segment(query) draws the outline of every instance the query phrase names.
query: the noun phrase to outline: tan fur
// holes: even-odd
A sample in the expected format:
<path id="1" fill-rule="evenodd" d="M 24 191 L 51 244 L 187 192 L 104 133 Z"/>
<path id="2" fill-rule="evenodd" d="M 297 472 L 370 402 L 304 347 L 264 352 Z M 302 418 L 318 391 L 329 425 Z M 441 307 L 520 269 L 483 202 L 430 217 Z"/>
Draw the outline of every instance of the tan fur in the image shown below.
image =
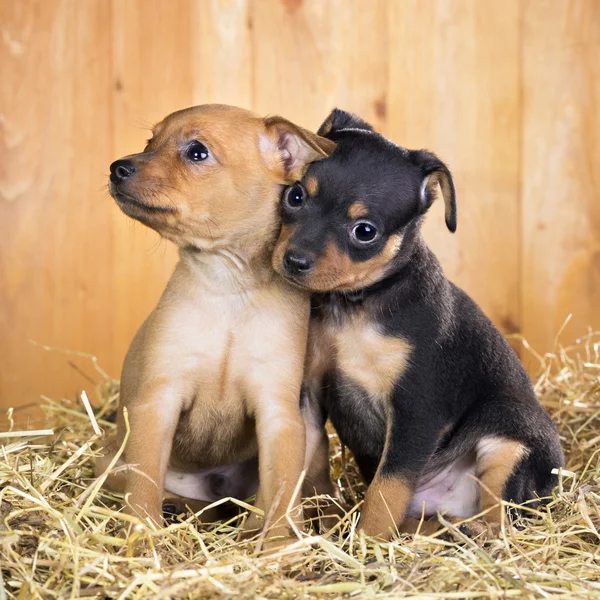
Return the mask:
<path id="1" fill-rule="evenodd" d="M 354 318 L 351 322 L 343 326 L 336 336 L 337 360 L 340 370 L 349 378 L 374 397 L 386 397 L 395 383 L 406 369 L 411 351 L 411 345 L 402 338 L 387 336 L 379 332 L 372 323 L 360 318 Z"/>
<path id="2" fill-rule="evenodd" d="M 527 448 L 520 442 L 512 440 L 505 440 L 498 444 L 494 450 L 478 458 L 477 467 L 481 490 L 480 506 L 482 511 L 494 507 L 482 517 L 489 523 L 502 523 L 502 508 L 501 501 L 506 483 L 517 465 L 527 455 Z"/>
<path id="3" fill-rule="evenodd" d="M 267 512 L 276 498 L 280 499 L 273 520 L 281 522 L 302 469 L 305 455 L 305 430 L 298 404 L 305 352 L 309 309 L 308 294 L 293 288 L 272 272 L 269 252 L 279 226 L 277 207 L 282 185 L 297 180 L 310 162 L 325 157 L 333 144 L 278 117 L 264 120 L 247 111 L 220 105 L 205 105 L 174 113 L 157 126 L 144 153 L 130 156 L 138 172 L 116 190 L 135 199 L 137 203 L 118 202 L 124 211 L 180 245 L 180 260 L 157 306 L 135 336 L 125 361 L 121 382 L 121 406 L 127 408 L 130 431 L 124 458 L 134 469 L 109 477 L 108 484 L 126 493 L 131 510 L 159 525 L 162 521 L 161 503 L 167 466 L 190 471 L 241 461 L 260 453 L 260 497 Z M 117 436 L 107 445 L 107 455 L 98 462 L 97 471 L 101 473 L 123 441 L 126 431 L 124 413 L 120 410 Z M 211 155 L 198 165 L 185 160 L 181 154 L 192 139 L 205 143 Z M 169 210 L 159 212 L 146 209 L 159 206 Z"/>
<path id="4" fill-rule="evenodd" d="M 380 471 L 390 448 L 392 432 L 392 425 L 391 404 L 388 397 L 384 404 L 386 416 L 386 434 L 384 446 L 378 469 L 366 492 L 363 509 L 358 527 L 368 535 L 388 539 L 396 532 L 398 527 L 404 520 L 413 492 L 409 485 L 400 477 L 383 476 Z"/>
<path id="5" fill-rule="evenodd" d="M 452 213 L 451 194 L 448 176 L 444 173 L 439 171 L 429 175 L 426 185 L 429 193 L 430 193 L 435 197 L 437 194 L 438 185 L 441 190 L 445 205 L 445 217 L 447 222 L 450 218 Z"/>
<path id="6" fill-rule="evenodd" d="M 305 372 L 305 381 L 310 385 L 320 388 L 322 384 L 323 378 L 330 369 L 334 363 L 335 358 L 336 346 L 335 334 L 333 330 L 325 326 L 319 321 L 312 321 L 310 325 L 307 350 Z"/>
<path id="7" fill-rule="evenodd" d="M 276 268 L 277 266 L 282 264 L 284 253 L 289 249 L 289 241 L 296 231 L 296 227 L 283 224 L 281 228 L 277 244 L 272 255 L 272 265 Z"/>
<path id="8" fill-rule="evenodd" d="M 317 194 L 319 188 L 318 181 L 315 177 L 308 177 L 305 184 L 305 188 L 307 192 L 310 196 L 313 196 Z"/>
<path id="9" fill-rule="evenodd" d="M 396 234 L 389 238 L 383 250 L 377 256 L 362 262 L 355 262 L 346 254 L 341 251 L 333 241 L 330 242 L 324 253 L 311 272 L 304 276 L 303 283 L 308 287 L 314 290 L 331 291 L 347 291 L 375 283 L 385 275 L 388 265 L 397 253 L 400 247 L 402 239 L 402 235 Z M 286 249 L 283 243 L 279 240 L 272 260 L 275 268 L 280 268 L 281 260 Z"/>
<path id="10" fill-rule="evenodd" d="M 359 202 L 355 202 L 349 207 L 348 212 L 348 219 L 357 219 L 362 217 L 366 217 L 368 214 L 368 209 L 363 203 Z"/>
<path id="11" fill-rule="evenodd" d="M 402 338 L 387 336 L 379 331 L 368 318 L 357 316 L 338 326 L 326 326 L 318 321 L 311 322 L 309 333 L 305 372 L 305 384 L 318 388 L 322 385 L 323 378 L 334 366 L 372 396 L 384 398 L 389 394 L 393 385 L 407 368 L 412 348 L 408 342 Z"/>
<path id="12" fill-rule="evenodd" d="M 413 492 L 406 483 L 397 477 L 389 478 L 376 474 L 367 491 L 359 525 L 366 535 L 388 539 L 396 532 L 396 528 L 403 520 Z"/>
<path id="13" fill-rule="evenodd" d="M 321 126 L 319 130 L 319 134 L 323 136 L 327 136 L 331 131 L 333 124 L 333 112 L 332 112 Z"/>

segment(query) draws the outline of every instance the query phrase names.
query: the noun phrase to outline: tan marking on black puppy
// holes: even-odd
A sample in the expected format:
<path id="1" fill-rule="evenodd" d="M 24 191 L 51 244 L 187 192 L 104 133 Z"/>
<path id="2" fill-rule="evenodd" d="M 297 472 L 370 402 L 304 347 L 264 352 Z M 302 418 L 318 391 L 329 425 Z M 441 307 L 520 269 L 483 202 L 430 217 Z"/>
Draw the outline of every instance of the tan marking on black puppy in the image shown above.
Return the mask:
<path id="1" fill-rule="evenodd" d="M 402 239 L 402 234 L 395 234 L 390 237 L 382 251 L 376 256 L 368 260 L 360 262 L 353 261 L 348 255 L 339 249 L 335 242 L 331 241 L 323 254 L 318 260 L 311 272 L 303 277 L 303 285 L 315 290 L 322 290 L 349 291 L 373 284 L 383 278 L 391 260 L 395 257 L 401 245 Z M 284 244 L 278 242 L 273 260 L 274 265 L 276 257 L 283 256 L 286 249 Z"/>
<path id="2" fill-rule="evenodd" d="M 398 526 L 403 520 L 413 492 L 411 488 L 400 477 L 385 477 L 378 474 L 368 487 L 364 502 L 359 525 L 366 535 L 388 539 L 396 532 Z"/>
<path id="3" fill-rule="evenodd" d="M 306 181 L 305 188 L 307 192 L 310 196 L 313 196 L 317 194 L 319 186 L 318 185 L 318 180 L 314 177 L 308 177 Z"/>
<path id="4" fill-rule="evenodd" d="M 270 252 L 280 226 L 278 206 L 282 185 L 299 179 L 310 162 L 326 157 L 336 145 L 279 117 L 263 119 L 248 111 L 221 105 L 205 105 L 173 113 L 155 128 L 146 150 L 111 164 L 111 192 L 122 210 L 180 246 L 180 260 L 157 306 L 136 334 L 126 358 L 121 379 L 121 408 L 127 407 L 130 432 L 123 461 L 136 466 L 125 475 L 109 476 L 108 484 L 125 493 L 131 510 L 159 526 L 162 522 L 161 502 L 167 471 L 193 472 L 250 459 L 259 453 L 261 497 L 267 512 L 278 497 L 274 520 L 282 523 L 305 460 L 305 428 L 298 404 L 305 354 L 309 308 L 308 294 L 293 288 L 272 272 Z M 98 461 L 97 472 L 102 472 L 123 442 L 126 430 L 123 410 L 119 411 L 117 436 L 107 445 L 107 455 Z M 287 523 L 271 533 L 287 533 Z"/>
<path id="5" fill-rule="evenodd" d="M 411 351 L 411 345 L 403 338 L 387 336 L 381 333 L 373 323 L 364 318 L 357 317 L 351 320 L 336 332 L 336 356 L 339 367 L 346 377 L 353 381 L 370 394 L 375 397 L 385 398 L 390 392 L 395 384 L 407 367 Z"/>
<path id="6" fill-rule="evenodd" d="M 279 235 L 279 239 L 284 240 L 285 245 L 287 246 L 291 237 L 293 236 L 296 230 L 296 228 L 288 225 L 282 225 L 281 230 Z"/>
<path id="7" fill-rule="evenodd" d="M 517 466 L 527 454 L 527 449 L 523 443 L 512 440 L 497 439 L 487 443 L 487 449 L 478 452 L 477 466 L 481 497 L 481 511 L 494 507 L 483 516 L 484 520 L 489 523 L 501 523 L 503 510 L 501 504 L 506 484 Z"/>
<path id="8" fill-rule="evenodd" d="M 452 229 L 452 223 L 455 230 L 456 212 L 456 206 L 451 200 L 453 196 L 450 183 L 450 178 L 449 174 L 441 171 L 433 173 L 424 179 L 422 186 L 433 198 L 437 197 L 438 184 L 441 190 L 445 205 L 445 219 L 451 229 Z"/>
<path id="9" fill-rule="evenodd" d="M 413 535 L 417 534 L 424 536 L 429 536 L 434 534 L 441 529 L 441 525 L 438 520 L 428 519 L 423 519 L 423 520 L 412 518 L 406 518 L 398 528 L 399 533 L 404 534 L 409 534 Z"/>
<path id="10" fill-rule="evenodd" d="M 359 523 L 359 528 L 363 530 L 367 535 L 384 539 L 390 539 L 397 530 L 398 525 L 404 521 L 414 490 L 401 476 L 381 473 L 385 458 L 388 454 L 392 442 L 393 430 L 392 405 L 388 398 L 384 405 L 386 417 L 386 431 L 385 442 L 382 454 L 382 458 L 374 477 L 367 490 Z"/>
<path id="11" fill-rule="evenodd" d="M 322 136 L 326 136 L 331 132 L 333 125 L 333 113 L 323 122 L 318 131 L 318 134 Z"/>
<path id="12" fill-rule="evenodd" d="M 349 207 L 348 212 L 348 217 L 353 220 L 368 216 L 368 209 L 363 203 L 359 202 L 355 202 Z"/>

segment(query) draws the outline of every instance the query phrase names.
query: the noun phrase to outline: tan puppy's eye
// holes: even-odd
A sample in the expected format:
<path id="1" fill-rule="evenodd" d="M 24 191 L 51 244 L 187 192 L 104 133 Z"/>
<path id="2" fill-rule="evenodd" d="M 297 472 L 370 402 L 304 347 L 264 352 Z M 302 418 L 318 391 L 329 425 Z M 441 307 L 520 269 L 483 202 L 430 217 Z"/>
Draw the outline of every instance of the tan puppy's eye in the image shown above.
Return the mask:
<path id="1" fill-rule="evenodd" d="M 191 143 L 186 152 L 186 155 L 188 159 L 194 162 L 200 162 L 206 160 L 209 156 L 208 150 L 206 146 L 200 142 L 195 141 Z"/>
<path id="2" fill-rule="evenodd" d="M 285 206 L 291 209 L 298 209 L 303 205 L 305 196 L 304 188 L 300 184 L 296 183 L 286 189 L 284 196 L 284 202 Z"/>

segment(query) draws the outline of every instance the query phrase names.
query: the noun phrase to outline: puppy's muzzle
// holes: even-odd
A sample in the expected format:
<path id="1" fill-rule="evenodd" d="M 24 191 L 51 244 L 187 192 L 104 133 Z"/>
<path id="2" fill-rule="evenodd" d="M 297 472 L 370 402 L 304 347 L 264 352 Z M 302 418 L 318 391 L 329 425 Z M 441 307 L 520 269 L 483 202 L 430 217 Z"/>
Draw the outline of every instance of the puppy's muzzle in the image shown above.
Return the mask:
<path id="1" fill-rule="evenodd" d="M 281 262 L 286 273 L 292 276 L 304 275 L 311 271 L 314 265 L 314 261 L 312 257 L 294 250 L 287 250 Z"/>
<path id="2" fill-rule="evenodd" d="M 136 170 L 135 164 L 131 160 L 125 159 L 114 161 L 110 166 L 110 180 L 113 184 L 117 185 L 122 183 L 126 180 L 130 178 L 135 174 Z"/>

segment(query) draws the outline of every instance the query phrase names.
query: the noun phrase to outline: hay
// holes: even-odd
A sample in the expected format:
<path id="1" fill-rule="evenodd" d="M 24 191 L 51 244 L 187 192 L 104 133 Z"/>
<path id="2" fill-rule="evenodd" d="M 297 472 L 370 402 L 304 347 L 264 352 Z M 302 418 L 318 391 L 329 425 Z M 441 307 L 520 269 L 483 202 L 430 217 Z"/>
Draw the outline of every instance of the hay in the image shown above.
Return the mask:
<path id="1" fill-rule="evenodd" d="M 7 598 L 312 598 L 364 597 L 451 598 L 600 598 L 600 556 L 598 552 L 600 517 L 599 459 L 600 447 L 600 333 L 590 333 L 573 345 L 540 358 L 543 371 L 535 386 L 540 398 L 559 426 L 568 465 L 554 499 L 544 509 L 503 528 L 499 539 L 479 543 L 464 536 L 454 524 L 430 537 L 404 535 L 387 544 L 372 543 L 356 530 L 358 512 L 355 508 L 324 538 L 304 532 L 296 543 L 270 556 L 255 555 L 253 540 L 238 541 L 240 518 L 217 524 L 202 524 L 196 515 L 156 531 L 121 512 L 122 499 L 101 489 L 92 474 L 96 423 L 107 432 L 114 428 L 109 415 L 116 409 L 118 383 L 105 377 L 97 390 L 98 408 L 91 414 L 83 402 L 44 400 L 45 418 L 36 432 L 0 437 L 0 600 Z M 344 458 L 335 436 L 332 462 L 334 474 L 348 500 L 359 500 L 364 490 L 350 457 Z M 142 539 L 146 549 L 141 556 L 135 550 Z"/>

